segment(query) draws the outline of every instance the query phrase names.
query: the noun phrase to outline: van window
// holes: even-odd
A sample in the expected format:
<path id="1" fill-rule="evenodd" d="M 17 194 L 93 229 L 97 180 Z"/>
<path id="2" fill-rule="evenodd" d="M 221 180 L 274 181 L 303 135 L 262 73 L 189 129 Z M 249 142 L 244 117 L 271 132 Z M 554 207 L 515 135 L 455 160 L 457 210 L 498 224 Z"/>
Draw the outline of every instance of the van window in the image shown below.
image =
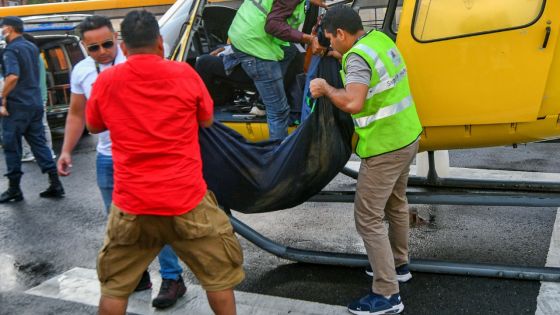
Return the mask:
<path id="1" fill-rule="evenodd" d="M 425 42 L 504 30 L 527 26 L 535 22 L 541 14 L 545 1 L 541 0 L 417 0 L 413 28 L 413 37 L 420 42 Z"/>
<path id="2" fill-rule="evenodd" d="M 65 48 L 71 63 L 72 67 L 76 65 L 79 62 L 84 59 L 84 54 L 79 45 L 77 42 L 71 42 L 73 43 L 68 43 L 64 45 Z"/>
<path id="3" fill-rule="evenodd" d="M 54 48 L 52 48 L 48 50 L 49 58 L 51 60 L 53 68 L 52 71 L 59 72 L 68 70 L 69 67 L 62 48 L 58 47 Z"/>

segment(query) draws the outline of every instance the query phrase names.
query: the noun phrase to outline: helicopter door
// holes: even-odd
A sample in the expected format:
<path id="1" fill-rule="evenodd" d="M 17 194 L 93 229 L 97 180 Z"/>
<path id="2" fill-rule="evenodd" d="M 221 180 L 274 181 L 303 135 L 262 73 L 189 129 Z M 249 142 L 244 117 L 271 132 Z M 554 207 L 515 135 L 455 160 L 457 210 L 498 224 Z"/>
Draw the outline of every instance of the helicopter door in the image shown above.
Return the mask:
<path id="1" fill-rule="evenodd" d="M 532 0 L 405 0 L 401 15 L 397 43 L 407 63 L 412 90 L 423 126 L 442 126 L 526 122 L 536 120 L 543 100 L 543 96 L 558 36 L 560 19 L 560 1 Z"/>

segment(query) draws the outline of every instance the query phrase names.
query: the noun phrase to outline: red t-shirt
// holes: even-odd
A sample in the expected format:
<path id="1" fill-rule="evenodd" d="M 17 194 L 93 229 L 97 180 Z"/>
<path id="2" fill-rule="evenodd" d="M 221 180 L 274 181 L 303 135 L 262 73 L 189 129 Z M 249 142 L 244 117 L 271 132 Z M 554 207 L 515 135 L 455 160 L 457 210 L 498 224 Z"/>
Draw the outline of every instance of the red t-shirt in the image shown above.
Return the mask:
<path id="1" fill-rule="evenodd" d="M 107 128 L 110 132 L 114 167 L 114 180 L 113 203 L 123 211 L 133 214 L 169 216 L 183 214 L 196 207 L 205 195 L 207 187 L 202 175 L 202 165 L 198 135 L 199 121 L 207 121 L 213 117 L 213 102 L 204 84 L 196 72 L 188 64 L 165 60 L 155 54 L 131 55 L 125 63 L 114 66 L 102 72 L 97 79 L 86 107 L 86 118 L 89 125 L 101 129 Z"/>

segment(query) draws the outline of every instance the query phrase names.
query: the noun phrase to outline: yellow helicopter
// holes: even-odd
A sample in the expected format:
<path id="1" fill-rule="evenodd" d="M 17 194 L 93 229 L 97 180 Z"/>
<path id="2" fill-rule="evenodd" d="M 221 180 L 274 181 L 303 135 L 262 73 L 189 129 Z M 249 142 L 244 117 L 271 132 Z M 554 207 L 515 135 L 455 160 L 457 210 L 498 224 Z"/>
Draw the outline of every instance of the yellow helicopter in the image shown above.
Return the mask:
<path id="1" fill-rule="evenodd" d="M 560 28 L 560 2 L 541 0 L 336 0 L 327 1 L 327 5 L 337 5 L 342 2 L 358 11 L 367 29 L 375 28 L 384 32 L 395 40 L 407 63 L 409 79 L 419 115 L 424 129 L 421 136 L 420 151 L 427 151 L 509 145 L 560 138 L 560 51 L 557 47 Z M 178 0 L 163 18 L 162 29 L 168 55 L 171 59 L 193 63 L 198 56 L 206 53 L 227 42 L 227 30 L 241 1 L 228 1 Z M 526 206 L 533 207 L 558 206 L 560 199 L 554 197 L 560 189 L 560 184 L 534 185 L 530 183 L 465 180 L 440 180 L 435 173 L 428 173 L 427 180 L 420 178 L 419 186 L 440 186 L 437 190 L 422 188 L 407 192 L 408 202 L 422 204 Z M 519 267 L 455 263 L 412 259 L 410 267 L 415 271 L 521 279 L 560 281 L 560 268 Z M 350 266 L 364 266 L 369 263 L 363 255 L 302 250 L 283 246 L 259 234 L 232 215 L 231 220 L 235 231 L 259 247 L 280 257 L 301 262 Z M 217 119 L 253 142 L 268 139 L 268 127 L 264 118 L 229 115 L 217 108 Z M 456 188 L 508 188 L 548 191 L 548 195 L 529 196 L 523 191 L 523 196 L 507 193 L 492 192 L 475 195 Z M 310 201 L 331 202 L 353 202 L 354 193 L 350 191 L 336 192 L 321 192 Z M 309 32 L 321 10 L 310 11 L 302 30 Z M 181 24 L 181 30 L 170 35 L 166 30 L 175 29 Z"/>
<path id="2" fill-rule="evenodd" d="M 361 14 L 365 28 L 378 28 L 394 38 L 407 63 L 412 91 L 424 129 L 419 150 L 424 151 L 508 145 L 553 139 L 560 137 L 560 51 L 557 47 L 560 28 L 560 3 L 556 1 L 534 0 L 501 0 L 491 1 L 469 0 L 358 0 L 349 3 Z M 204 25 L 214 21 L 204 21 L 205 16 L 221 16 L 222 34 L 226 34 L 235 8 L 239 6 L 239 1 L 186 2 L 179 0 L 175 5 L 176 10 L 183 10 L 192 13 L 173 48 L 173 59 L 192 62 L 197 56 L 212 50 L 213 43 L 204 41 Z M 234 120 L 233 115 L 221 121 L 254 142 L 268 138 L 268 128 L 264 119 L 242 117 Z"/>

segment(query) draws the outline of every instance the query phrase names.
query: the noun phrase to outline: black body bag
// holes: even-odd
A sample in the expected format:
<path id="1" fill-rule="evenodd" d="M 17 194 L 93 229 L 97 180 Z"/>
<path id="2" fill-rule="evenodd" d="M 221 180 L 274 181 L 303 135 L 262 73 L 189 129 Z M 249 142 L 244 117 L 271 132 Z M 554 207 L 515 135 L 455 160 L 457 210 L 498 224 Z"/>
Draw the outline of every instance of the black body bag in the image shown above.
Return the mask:
<path id="1" fill-rule="evenodd" d="M 210 190 L 214 192 L 220 205 L 244 213 L 262 213 L 294 207 L 304 202 L 322 190 L 344 167 L 352 152 L 351 141 L 354 128 L 350 115 L 339 110 L 325 97 L 318 99 L 313 113 L 288 137 L 283 141 L 267 141 L 255 143 L 247 141 L 243 136 L 220 123 L 215 123 L 209 128 L 200 128 L 200 140 L 204 177 Z M 339 71 L 339 64 L 335 59 L 327 57 L 322 59 L 317 76 L 323 78 L 333 86 L 342 87 Z"/>

